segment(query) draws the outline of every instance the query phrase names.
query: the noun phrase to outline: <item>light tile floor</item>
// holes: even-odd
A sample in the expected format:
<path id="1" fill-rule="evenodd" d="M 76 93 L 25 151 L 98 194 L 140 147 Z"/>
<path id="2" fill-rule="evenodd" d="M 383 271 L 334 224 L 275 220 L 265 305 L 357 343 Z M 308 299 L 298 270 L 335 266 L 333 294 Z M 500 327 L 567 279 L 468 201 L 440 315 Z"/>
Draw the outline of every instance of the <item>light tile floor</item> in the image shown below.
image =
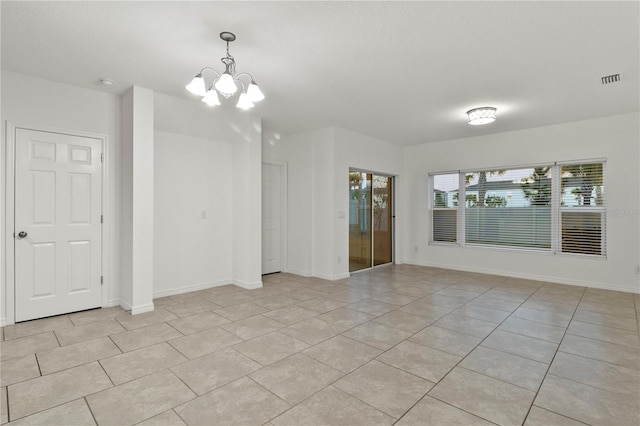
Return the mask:
<path id="1" fill-rule="evenodd" d="M 280 273 L 263 277 L 264 288 L 250 291 L 229 285 L 155 300 L 156 311 L 134 316 L 118 308 L 98 309 L 7 326 L 1 330 L 1 423 L 59 425 L 184 425 L 388 425 L 498 424 L 503 425 L 640 425 L 640 380 L 639 295 L 422 267 L 401 265 L 360 273 L 338 283 Z"/>

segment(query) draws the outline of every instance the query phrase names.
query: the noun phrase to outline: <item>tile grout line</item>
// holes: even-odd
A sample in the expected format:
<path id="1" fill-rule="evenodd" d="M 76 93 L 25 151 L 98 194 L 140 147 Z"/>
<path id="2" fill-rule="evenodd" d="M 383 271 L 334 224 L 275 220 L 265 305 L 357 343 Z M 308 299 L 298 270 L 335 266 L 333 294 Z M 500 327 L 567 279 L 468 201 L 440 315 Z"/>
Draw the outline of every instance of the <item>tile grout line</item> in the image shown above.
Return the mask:
<path id="1" fill-rule="evenodd" d="M 104 367 L 101 363 L 100 360 L 97 360 L 97 362 L 100 367 L 111 383 L 112 384 L 112 388 L 114 388 L 117 386 L 113 381 L 113 380 L 108 373 Z"/>
<path id="2" fill-rule="evenodd" d="M 512 311 L 511 314 L 499 323 L 496 326 L 491 333 L 490 333 L 484 338 L 455 365 L 437 382 L 436 386 L 427 393 L 429 396 L 442 402 L 446 402 L 434 396 L 428 394 L 440 383 L 456 368 L 479 346 L 494 332 L 506 321 L 510 318 L 513 313 L 519 308 L 536 293 L 539 289 L 543 287 L 544 284 L 539 285 L 535 291 L 528 296 L 519 304 L 517 308 Z M 513 384 L 481 373 L 475 373 L 506 383 L 513 385 Z M 477 417 L 481 418 L 484 420 L 490 421 L 492 423 L 496 423 L 475 414 L 470 413 Z M 528 411 L 524 418 L 523 423 L 525 421 L 529 411 Z M 535 400 L 535 396 L 531 403 L 532 406 Z M 453 406 L 459 409 L 461 407 Z M 516 332 L 511 334 L 517 334 Z M 530 405 L 529 410 L 530 410 L 531 406 Z M 495 287 L 500 284 L 497 284 Z M 450 405 L 454 406 L 451 403 Z M 466 412 L 466 410 L 462 410 Z M 499 351 L 502 352 L 504 351 Z M 459 367 L 462 368 L 464 367 Z"/>
<path id="3" fill-rule="evenodd" d="M 9 386 L 7 386 L 6 385 L 5 390 L 7 405 L 7 420 L 8 422 L 12 421 L 11 417 L 9 400 L 9 396 L 8 389 L 9 391 Z"/>
<path id="4" fill-rule="evenodd" d="M 330 337 L 315 344 L 310 346 L 310 348 L 314 348 L 313 347 L 321 344 L 326 341 L 336 337 L 341 336 L 350 340 L 372 347 L 374 347 L 364 342 L 361 342 L 357 340 L 351 338 L 347 336 L 343 336 L 343 333 L 345 333 L 352 329 L 360 326 L 367 323 L 373 322 L 381 317 L 390 313 L 399 311 L 402 307 L 406 306 L 407 304 L 403 304 L 405 305 L 396 305 L 396 308 L 391 311 L 385 313 L 377 316 L 375 316 L 369 320 L 364 322 L 365 323 L 358 324 L 336 335 Z M 565 352 L 559 350 L 560 345 L 564 339 L 565 336 L 571 333 L 567 333 L 568 328 L 571 322 L 574 318 L 578 308 L 579 308 L 579 304 L 574 309 L 574 310 L 568 325 L 565 328 L 562 339 L 561 339 L 560 343 L 557 344 L 558 346 L 550 363 L 546 373 L 545 374 L 543 380 L 549 375 L 556 376 L 548 372 L 558 352 Z M 537 291 L 539 291 L 542 286 L 540 286 L 531 294 L 526 298 L 524 302 L 521 302 L 515 310 L 513 310 L 509 313 L 508 313 L 507 317 L 495 326 L 493 330 L 489 335 L 495 331 L 503 322 L 510 318 L 520 318 L 518 317 L 512 315 L 528 300 L 533 296 L 534 296 Z M 372 358 L 357 368 L 347 373 L 343 373 L 341 370 L 342 375 L 328 385 L 317 391 L 308 398 L 310 398 L 314 395 L 330 386 L 331 386 L 343 378 L 360 368 L 361 368 L 365 365 L 376 359 L 377 358 Z M 456 308 L 455 308 L 450 312 L 444 315 L 443 317 L 455 312 L 469 303 L 471 303 L 492 289 L 500 285 L 501 285 L 501 283 L 497 283 L 492 287 L 479 294 L 475 297 L 466 302 L 462 305 Z M 433 326 L 433 324 L 440 320 L 438 319 L 437 319 L 411 335 L 397 344 L 388 349 L 387 351 L 390 350 L 394 347 L 403 342 L 409 339 L 416 334 L 422 331 L 426 328 Z M 448 285 L 434 292 L 419 297 L 413 301 L 408 303 L 413 303 L 413 302 L 428 296 L 431 295 L 436 294 L 437 292 L 453 286 L 461 282 L 463 282 L 463 280 L 461 281 L 455 282 Z M 483 339 L 465 356 L 455 365 L 449 372 L 458 367 L 459 363 L 463 361 L 468 355 L 485 341 L 488 337 L 488 336 Z M 322 315 L 336 310 L 344 308 L 349 309 L 349 303 L 347 303 L 347 304 L 329 311 L 319 313 L 315 316 L 311 318 L 317 318 Z M 400 420 L 400 418 L 404 417 L 416 404 L 426 396 L 427 396 L 431 389 L 421 397 L 420 397 L 416 403 L 399 418 L 396 422 Z M 373 407 L 365 402 L 360 400 L 359 398 L 353 395 L 349 394 L 351 396 L 378 411 L 382 412 L 382 411 L 374 407 Z M 520 319 L 553 326 L 555 324 L 550 324 L 528 319 L 526 318 L 521 318 Z M 579 303 L 582 301 L 582 299 L 586 293 L 586 292 L 585 288 L 583 288 Z M 59 347 L 61 347 L 60 342 L 56 333 L 55 334 L 55 330 L 50 330 L 53 331 L 57 341 L 59 345 Z M 366 300 L 375 301 L 382 303 L 387 303 L 385 302 L 378 301 L 370 298 L 366 298 L 362 300 Z M 314 360 L 323 364 L 330 368 L 335 369 L 334 367 L 329 366 L 323 362 L 318 360 Z M 298 354 L 305 355 L 301 353 L 305 350 L 302 350 L 290 355 L 291 356 Z M 35 354 L 39 369 L 41 374 L 41 370 L 37 356 L 37 353 Z M 528 416 L 534 404 L 532 403 L 527 413 L 527 417 Z M 600 342 L 600 340 L 587 337 L 583 337 L 586 339 L 598 341 Z M 540 389 L 542 385 L 542 381 L 541 384 L 538 388 L 538 392 L 536 392 L 536 397 L 534 397 L 534 402 Z M 145 377 L 151 374 L 153 374 L 163 370 L 159 370 L 155 372 L 153 372 L 141 377 Z M 250 378 L 248 374 L 241 377 L 246 377 L 255 382 L 256 381 L 251 378 Z M 514 333 L 508 331 L 504 331 L 510 334 L 520 335 L 522 334 Z M 540 408 L 548 411 L 553 413 L 555 412 L 542 407 L 538 407 Z M 288 305 L 284 307 L 282 307 L 285 308 L 291 306 L 299 306 L 296 304 L 291 304 L 293 305 Z M 513 302 L 509 300 L 498 299 L 497 300 L 508 302 Z M 391 326 L 384 324 L 382 325 L 384 325 L 391 328 L 396 329 L 398 328 Z M 220 387 L 225 386 L 230 383 L 221 386 L 211 391 L 212 392 L 218 389 L 220 389 Z M 405 373 L 410 374 L 416 377 L 420 377 L 410 372 Z M 441 401 L 444 403 L 453 407 L 456 407 L 444 401 Z M 262 313 L 264 314 L 275 311 L 276 309 L 272 309 L 266 313 Z M 636 321 L 638 317 L 638 312 L 636 308 L 635 315 L 636 313 Z M 244 303 L 252 303 L 250 302 L 245 301 L 243 302 L 238 303 L 238 305 Z M 296 406 L 301 403 L 303 402 L 301 400 L 301 402 L 297 404 L 290 407 L 290 409 Z M 307 319 L 302 319 L 304 320 L 298 321 L 297 323 L 291 324 L 293 325 L 306 320 Z M 455 330 L 448 330 L 458 333 L 460 333 L 459 331 Z M 104 368 L 100 362 L 100 360 L 97 360 L 103 369 L 104 371 Z M 392 292 L 396 291 L 392 289 L 385 292 Z M 637 306 L 637 304 L 634 297 L 634 306 Z M 283 324 L 285 329 L 287 326 L 291 326 L 287 324 Z M 232 344 L 232 346 L 227 346 L 226 348 L 230 347 L 235 350 L 235 349 Z M 7 400 L 8 398 L 8 386 L 6 389 L 7 395 Z M 320 320 L 327 323 L 331 323 L 330 321 Z M 192 392 L 193 390 L 192 389 L 188 387 L 185 382 L 185 386 L 191 390 Z M 187 360 L 183 362 L 186 362 L 191 361 L 185 356 Z M 571 418 L 557 413 L 555 413 L 564 417 Z M 108 337 L 113 341 L 111 338 L 111 334 L 105 337 Z M 321 297 L 329 297 L 326 295 L 324 296 L 318 296 L 318 298 Z M 172 373 L 175 375 L 170 369 L 171 368 L 166 368 Z M 178 330 L 184 337 L 185 333 L 183 333 Z M 458 314 L 466 316 L 462 313 L 458 312 Z M 262 335 L 254 337 L 257 338 L 261 336 L 264 336 L 265 334 Z M 379 356 L 385 353 L 386 351 L 383 351 Z M 198 394 L 194 392 L 196 396 L 196 398 L 198 398 Z M 534 339 L 536 339 L 536 338 L 528 336 L 525 336 Z M 446 375 L 440 380 L 441 382 L 446 376 Z M 544 339 L 537 339 L 538 340 L 546 341 Z M 176 349 L 177 353 L 181 353 L 181 352 Z M 519 355 L 511 354 L 510 355 L 517 356 Z M 170 327 L 175 328 L 169 324 L 168 324 Z M 164 321 L 162 322 L 168 323 L 168 321 Z M 407 330 L 398 329 L 399 330 L 405 331 Z M 116 346 L 120 351 L 120 349 L 116 344 Z M 225 348 L 221 348 L 217 350 L 221 350 Z M 265 387 L 259 384 L 257 385 L 259 385 L 264 388 Z M 303 299 L 300 303 L 304 302 L 304 300 Z M 279 415 L 284 414 L 284 412 L 279 414 Z M 468 317 L 473 319 L 475 317 Z M 405 370 L 399 369 L 403 372 Z M 456 297 L 454 296 L 447 296 L 450 297 Z M 72 322 L 75 327 L 75 322 L 74 324 L 72 320 Z M 484 375 L 487 377 L 491 377 L 492 376 L 488 376 Z M 497 379 L 492 377 L 494 379 L 499 380 L 501 379 Z M 381 349 L 379 348 L 375 348 L 379 350 Z M 273 392 L 269 391 L 269 392 L 273 394 Z M 108 374 L 106 375 L 110 378 Z M 172 410 L 175 412 L 174 408 Z M 474 414 L 470 413 L 471 414 L 475 416 Z M 233 305 L 231 306 L 235 306 L 237 305 Z M 278 308 L 278 309 L 282 309 L 282 308 Z M 405 311 L 401 311 L 399 312 L 403 312 Z M 598 325 L 600 324 L 596 324 L 594 325 Z M 3 331 L 4 333 L 4 329 L 3 327 Z M 174 347 L 171 345 L 170 343 L 171 347 Z M 146 346 L 144 347 L 148 347 L 150 346 Z M 572 379 L 568 379 L 566 380 L 570 380 Z M 519 385 L 515 385 L 513 386 L 517 386 Z M 274 394 L 276 397 L 278 396 Z M 86 401 L 86 397 L 84 397 L 85 399 Z M 466 410 L 462 410 L 460 411 L 464 411 Z M 95 421 L 95 417 L 94 415 L 94 419 Z M 240 341 L 238 344 L 241 343 Z M 280 399 L 282 398 L 277 397 Z M 287 412 L 288 410 L 284 411 Z M 168 340 L 167 343 L 169 343 Z M 458 409 L 457 406 L 456 409 Z M 534 309 L 536 308 L 531 308 Z M 491 309 L 494 310 L 496 309 Z M 363 311 L 358 311 L 361 312 Z M 552 313 L 554 312 L 549 312 Z M 184 317 L 179 317 L 182 318 Z M 130 330 L 125 330 L 128 331 Z M 163 342 L 158 342 L 161 343 Z M 556 342 L 551 342 L 554 343 Z M 140 349 L 142 348 L 137 348 Z M 524 358 L 527 359 L 529 358 Z M 383 361 L 378 361 L 381 362 Z M 396 368 L 398 367 L 393 367 Z M 462 368 L 464 367 L 459 367 Z M 478 373 L 481 374 L 483 373 Z M 229 382 L 232 383 L 234 382 Z M 437 385 L 438 381 L 436 384 Z M 505 382 L 508 383 L 510 382 Z M 581 382 L 576 382 L 579 383 Z M 88 406 L 88 401 L 87 404 Z M 525 419 L 526 421 L 526 416 Z"/>
<path id="5" fill-rule="evenodd" d="M 95 414 L 92 409 L 85 395 L 85 397 L 82 398 L 84 401 L 92 417 L 95 424 L 95 425 L 99 425 L 99 424 L 95 415 Z"/>
<path id="6" fill-rule="evenodd" d="M 322 387 L 315 392 L 310 395 L 306 398 L 298 402 L 297 404 L 293 405 L 287 410 L 279 414 L 275 417 L 278 417 L 289 411 L 300 404 L 316 395 L 317 394 L 331 386 L 337 382 L 373 360 L 376 360 L 377 356 L 373 358 L 357 368 L 353 370 L 348 373 L 344 373 L 329 365 L 320 360 L 313 358 L 301 353 L 301 351 L 294 354 L 292 354 L 285 358 L 277 362 L 283 361 L 283 360 L 291 357 L 296 354 L 299 354 L 311 359 L 314 361 L 318 362 L 327 367 L 337 371 L 342 374 L 342 375 L 331 382 L 325 386 Z M 376 319 L 388 313 L 393 312 L 397 310 L 406 305 L 402 305 L 393 310 L 383 314 L 376 316 L 365 322 L 354 326 L 338 334 L 321 341 L 315 344 L 310 346 L 310 348 L 325 342 L 329 340 L 338 336 L 341 336 L 362 344 L 364 344 L 375 349 L 380 350 L 381 349 L 359 341 L 351 338 L 347 336 L 343 336 L 343 334 L 368 322 L 374 321 Z M 386 413 L 362 400 L 356 396 L 349 393 L 345 392 L 338 388 L 335 389 L 346 394 L 356 399 L 364 404 L 381 413 L 393 419 L 394 417 L 389 415 Z M 412 373 L 399 369 L 399 370 L 411 375 L 430 382 L 430 381 L 416 375 Z M 401 341 L 395 345 L 378 355 L 379 356 L 401 343 Z M 407 340 L 410 337 L 417 333 L 417 332 L 403 340 Z M 368 297 L 362 300 L 370 300 Z M 342 307 L 337 309 L 348 307 L 348 305 Z M 249 375 L 245 376 L 253 380 Z M 424 397 L 423 395 L 418 401 Z M 390 367 L 397 368 L 397 367 L 390 366 Z M 384 303 L 383 301 L 379 303 Z M 362 312 L 361 310 L 357 312 Z M 328 321 L 320 320 L 326 322 Z M 397 420 L 393 422 L 395 423 L 397 421 Z M 370 313 L 364 312 L 368 314 Z M 406 412 L 402 415 L 406 414 Z M 377 361 L 380 362 L 382 361 Z"/>
<path id="7" fill-rule="evenodd" d="M 408 340 L 412 337 L 421 332 L 427 328 L 433 326 L 436 322 L 459 309 L 469 303 L 486 293 L 500 284 L 503 280 L 502 281 L 489 288 L 487 288 L 484 292 L 480 293 L 475 297 L 469 300 L 461 305 L 457 307 L 452 308 L 450 312 L 444 315 L 440 318 L 434 321 L 420 330 L 412 334 L 408 337 L 395 345 L 384 351 L 373 359 L 391 367 L 399 369 L 399 370 L 417 377 L 419 377 L 424 380 L 431 381 L 422 377 L 416 375 L 401 368 L 391 365 L 387 363 L 382 360 L 378 360 L 378 358 L 387 352 L 391 350 L 400 344 Z M 394 424 L 398 422 L 426 396 L 427 396 L 432 389 L 436 387 L 438 383 L 444 379 L 448 373 L 439 380 L 435 382 L 433 387 L 431 388 L 400 416 L 394 423 Z M 443 290 L 461 282 L 465 281 L 463 280 L 452 283 L 447 286 L 442 288 L 431 294 L 435 294 L 439 291 Z M 441 350 L 417 343 L 412 341 L 412 343 L 415 343 L 433 350 L 437 350 L 449 354 L 449 353 Z M 465 356 L 455 365 L 449 370 L 449 372 L 453 370 L 466 356 Z M 482 343 L 483 339 L 472 349 L 469 353 Z M 483 418 L 473 414 L 461 409 L 461 410 L 466 412 L 479 418 Z M 494 330 L 502 323 L 501 321 L 499 324 L 494 327 Z M 450 307 L 440 306 L 449 309 Z M 463 334 L 467 334 L 458 332 L 458 333 Z M 456 356 L 458 355 L 452 354 L 450 354 Z M 467 318 L 472 318 L 471 316 Z M 445 404 L 452 405 L 447 403 Z M 461 408 L 456 407 L 457 409 Z M 441 305 L 434 305 L 439 306 Z"/>
<path id="8" fill-rule="evenodd" d="M 290 406 L 285 410 L 284 410 L 268 420 L 263 424 L 265 424 L 286 413 L 296 407 L 304 401 L 310 398 L 320 391 L 317 392 L 301 401 L 296 404 L 292 404 L 282 398 L 269 389 L 258 382 L 247 374 L 243 377 L 248 379 L 266 391 L 285 403 Z M 326 389 L 325 387 L 320 390 Z"/>
<path id="9" fill-rule="evenodd" d="M 443 381 L 447 375 L 452 371 L 474 350 L 494 331 L 495 331 L 500 324 L 510 317 L 510 315 L 503 320 L 495 326 L 492 332 L 483 339 L 476 345 L 464 356 L 439 380 L 435 382 L 433 387 L 430 389 L 417 401 L 407 410 L 397 420 L 394 424 L 398 422 L 405 416 L 418 404 L 427 396 L 428 396 L 457 409 L 467 413 L 473 416 L 487 421 L 491 423 L 496 424 L 489 420 L 458 407 L 434 397 L 429 395 L 429 394 L 438 384 Z M 483 292 L 479 294 L 475 298 L 471 299 L 447 314 L 442 317 L 446 316 L 458 309 L 470 303 L 483 295 L 492 289 L 496 287 L 506 280 L 502 280 L 502 281 L 487 289 Z M 411 336 L 404 340 L 408 340 L 416 334 L 429 327 L 439 320 L 436 320 L 428 326 Z M 431 346 L 421 345 L 434 350 L 440 350 L 441 352 L 448 353 L 439 349 L 429 347 Z M 453 330 L 454 331 L 460 334 L 469 335 L 467 336 L 476 337 L 470 335 Z M 444 288 L 448 288 L 452 285 L 458 284 L 454 283 L 449 286 Z M 402 372 L 406 370 L 400 369 Z M 464 281 L 463 280 L 458 282 L 458 283 Z M 471 316 L 470 318 L 474 319 Z M 413 343 L 420 344 L 415 342 Z M 378 361 L 381 362 L 385 361 Z M 450 355 L 456 355 L 452 354 Z M 438 327 L 441 328 L 443 327 Z M 394 367 L 397 368 L 399 367 Z"/>
<path id="10" fill-rule="evenodd" d="M 526 421 L 537 398 L 544 382 L 549 374 L 552 365 L 558 353 L 563 340 L 566 335 L 569 328 L 577 310 L 586 292 L 586 287 L 584 287 L 579 301 L 574 310 L 570 320 L 557 347 L 546 371 L 542 381 L 540 383 L 525 417 L 523 420 L 523 425 L 525 421 Z M 558 414 L 560 414 L 550 410 L 546 410 Z"/>

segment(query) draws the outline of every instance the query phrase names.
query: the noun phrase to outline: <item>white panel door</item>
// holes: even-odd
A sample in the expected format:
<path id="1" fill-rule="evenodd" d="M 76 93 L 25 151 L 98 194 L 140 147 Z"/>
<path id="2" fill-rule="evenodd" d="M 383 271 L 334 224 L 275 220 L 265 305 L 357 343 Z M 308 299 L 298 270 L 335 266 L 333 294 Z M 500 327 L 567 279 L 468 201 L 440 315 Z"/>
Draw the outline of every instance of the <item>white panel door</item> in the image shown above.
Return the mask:
<path id="1" fill-rule="evenodd" d="M 281 271 L 281 207 L 281 185 L 282 167 L 278 165 L 264 164 L 262 166 L 262 273 L 267 274 Z"/>
<path id="2" fill-rule="evenodd" d="M 16 129 L 15 184 L 15 304 L 16 322 L 97 307 L 101 306 L 101 167 L 102 143 L 99 139 L 23 129 Z"/>

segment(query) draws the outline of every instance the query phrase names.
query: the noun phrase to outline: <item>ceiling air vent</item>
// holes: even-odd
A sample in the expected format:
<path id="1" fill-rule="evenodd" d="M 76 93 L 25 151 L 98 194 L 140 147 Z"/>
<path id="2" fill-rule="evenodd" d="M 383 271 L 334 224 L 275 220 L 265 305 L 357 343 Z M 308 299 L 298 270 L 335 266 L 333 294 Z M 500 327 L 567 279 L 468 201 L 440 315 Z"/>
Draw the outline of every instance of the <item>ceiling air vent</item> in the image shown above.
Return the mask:
<path id="1" fill-rule="evenodd" d="M 605 85 L 618 82 L 621 80 L 621 75 L 619 74 L 614 74 L 610 75 L 601 77 L 602 84 Z"/>

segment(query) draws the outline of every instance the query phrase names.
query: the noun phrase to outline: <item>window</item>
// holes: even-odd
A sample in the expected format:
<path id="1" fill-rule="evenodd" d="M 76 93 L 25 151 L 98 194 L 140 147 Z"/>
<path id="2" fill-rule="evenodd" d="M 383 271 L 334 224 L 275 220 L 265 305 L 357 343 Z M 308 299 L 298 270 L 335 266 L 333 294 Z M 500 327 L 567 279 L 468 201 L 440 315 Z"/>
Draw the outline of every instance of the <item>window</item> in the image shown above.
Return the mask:
<path id="1" fill-rule="evenodd" d="M 456 242 L 457 238 L 457 214 L 459 177 L 457 173 L 453 174 L 433 175 L 433 201 L 432 217 L 433 225 L 433 241 L 442 242 Z"/>
<path id="2" fill-rule="evenodd" d="M 551 249 L 551 177 L 549 176 L 550 166 L 542 166 L 534 168 L 501 169 L 474 171 L 464 173 L 466 198 L 474 201 L 466 205 L 465 218 L 465 243 L 472 244 L 547 249 Z"/>
<path id="3" fill-rule="evenodd" d="M 453 243 L 461 245 L 527 249 L 557 253 L 567 253 L 593 255 L 605 255 L 605 244 L 604 161 L 536 165 L 528 167 L 482 169 L 430 175 L 431 193 L 432 243 Z"/>
<path id="4" fill-rule="evenodd" d="M 561 251 L 565 253 L 572 253 L 598 255 L 604 255 L 605 204 L 604 199 L 604 163 L 599 162 L 595 163 L 575 164 L 562 164 L 561 169 L 561 236 L 562 240 Z"/>

